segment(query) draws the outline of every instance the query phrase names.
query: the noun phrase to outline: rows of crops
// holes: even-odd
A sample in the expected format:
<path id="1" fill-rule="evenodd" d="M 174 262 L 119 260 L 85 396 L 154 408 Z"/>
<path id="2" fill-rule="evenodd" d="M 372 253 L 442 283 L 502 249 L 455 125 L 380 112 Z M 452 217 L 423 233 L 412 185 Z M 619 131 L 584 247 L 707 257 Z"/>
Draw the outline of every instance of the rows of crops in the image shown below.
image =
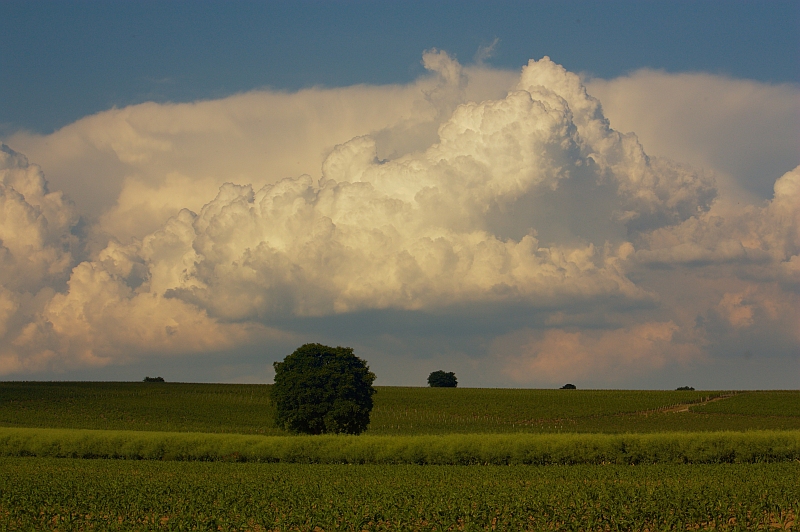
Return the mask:
<path id="1" fill-rule="evenodd" d="M 711 466 L 578 466 L 564 467 L 354 466 L 149 462 L 54 459 L 5 459 L 0 459 L 0 528 L 7 530 L 134 530 L 515 530 L 768 530 L 797 528 L 796 516 L 800 515 L 800 463 Z"/>
<path id="2" fill-rule="evenodd" d="M 274 427 L 269 385 L 103 383 L 0 383 L 0 457 L 0 530 L 471 530 L 764 530 L 800 528 L 800 392 L 707 392 L 378 388 L 370 429 L 364 436 L 291 437 Z M 56 457 L 129 458 L 124 460 L 49 458 Z"/>
<path id="3" fill-rule="evenodd" d="M 595 433 L 744 430 L 800 430 L 800 392 L 746 392 L 731 396 L 723 392 L 590 390 L 450 389 L 379 387 L 368 433 L 379 435 L 441 434 L 450 433 L 582 432 Z M 267 385 L 108 383 L 32 383 L 0 382 L 0 426 L 81 428 L 86 429 L 210 432 L 272 435 L 285 434 L 273 423 L 273 409 Z M 706 399 L 718 397 L 726 399 L 702 405 Z M 679 405 L 692 406 L 688 411 L 673 411 Z"/>
<path id="4" fill-rule="evenodd" d="M 766 415 L 777 417 L 800 417 L 800 392 L 794 391 L 762 391 L 734 395 L 722 401 L 716 401 L 690 407 L 693 412 L 708 414 L 743 416 L 752 417 L 758 417 Z"/>
<path id="5" fill-rule="evenodd" d="M 630 432 L 643 419 L 680 404 L 691 404 L 722 396 L 724 392 L 634 391 L 628 390 L 555 390 L 489 389 L 383 388 L 376 396 L 370 432 L 376 434 L 414 434 L 493 432 L 598 432 L 600 427 L 608 427 L 610 432 Z"/>
<path id="6" fill-rule="evenodd" d="M 76 428 L 110 430 L 220 432 L 255 434 L 282 434 L 273 424 L 273 409 L 267 385 L 251 385 L 151 383 L 63 382 L 0 382 L 0 426 L 13 426 Z"/>

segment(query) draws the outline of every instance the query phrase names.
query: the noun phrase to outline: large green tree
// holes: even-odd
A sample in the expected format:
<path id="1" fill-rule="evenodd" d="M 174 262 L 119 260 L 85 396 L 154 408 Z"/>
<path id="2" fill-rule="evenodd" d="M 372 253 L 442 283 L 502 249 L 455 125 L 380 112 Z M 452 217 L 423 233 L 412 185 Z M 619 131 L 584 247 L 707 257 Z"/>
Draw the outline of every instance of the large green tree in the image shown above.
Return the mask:
<path id="1" fill-rule="evenodd" d="M 276 406 L 276 424 L 290 432 L 312 434 L 335 433 L 360 434 L 369 424 L 375 390 L 372 384 L 375 378 L 365 361 L 355 356 L 351 347 L 332 347 L 314 343 L 301 346 L 281 362 L 275 362 L 275 383 L 271 392 Z"/>

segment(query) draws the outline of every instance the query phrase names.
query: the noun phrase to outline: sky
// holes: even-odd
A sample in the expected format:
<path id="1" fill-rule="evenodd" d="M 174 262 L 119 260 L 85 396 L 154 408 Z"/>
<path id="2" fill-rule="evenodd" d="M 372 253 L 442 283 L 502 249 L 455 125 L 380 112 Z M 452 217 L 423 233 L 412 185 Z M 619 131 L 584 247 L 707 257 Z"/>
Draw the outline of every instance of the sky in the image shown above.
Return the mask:
<path id="1" fill-rule="evenodd" d="M 800 383 L 800 31 L 800 5 L 796 2 L 132 2 L 26 2 L 0 1 L 0 178 L 0 380 L 142 380 L 146 375 L 187 382 L 272 382 L 272 364 L 308 341 L 353 347 L 377 375 L 377 385 L 423 386 L 431 370 L 455 371 L 460 386 L 554 388 L 569 382 L 580 388 L 796 389 Z"/>

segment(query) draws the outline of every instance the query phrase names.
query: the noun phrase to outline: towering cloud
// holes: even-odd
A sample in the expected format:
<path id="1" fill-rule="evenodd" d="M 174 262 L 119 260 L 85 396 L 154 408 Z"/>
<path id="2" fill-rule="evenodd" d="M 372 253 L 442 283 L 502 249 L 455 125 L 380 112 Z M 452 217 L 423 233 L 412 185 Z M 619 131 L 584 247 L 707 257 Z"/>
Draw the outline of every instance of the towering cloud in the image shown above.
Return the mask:
<path id="1" fill-rule="evenodd" d="M 75 262 L 74 253 L 78 245 L 78 238 L 72 233 L 79 221 L 74 206 L 59 192 L 50 192 L 41 170 L 34 165 L 30 165 L 25 157 L 11 150 L 5 144 L 0 147 L 0 372 L 7 373 L 30 368 L 39 368 L 43 360 L 59 356 L 52 346 L 42 340 L 42 329 L 48 325 L 40 319 L 42 311 L 57 290 L 64 290 L 71 269 Z"/>
<path id="2" fill-rule="evenodd" d="M 648 157 L 635 135 L 612 130 L 599 101 L 588 94 L 580 78 L 546 58 L 528 64 L 505 97 L 469 101 L 469 74 L 445 53 L 427 53 L 424 64 L 435 73 L 421 99 L 429 106 L 424 119 L 400 105 L 397 119 L 332 147 L 315 175 L 260 177 L 261 185 L 226 183 L 199 208 L 181 209 L 158 228 L 139 238 L 113 238 L 80 261 L 79 221 L 73 205 L 48 190 L 40 171 L 5 146 L 0 211 L 3 267 L 0 301 L 0 369 L 4 374 L 67 367 L 124 363 L 151 353 L 184 354 L 230 351 L 259 341 L 293 338 L 295 323 L 363 312 L 400 312 L 437 316 L 514 310 L 522 318 L 484 334 L 485 350 L 476 363 L 491 375 L 518 383 L 556 382 L 577 374 L 610 382 L 675 365 L 704 364 L 719 353 L 715 344 L 724 330 L 777 333 L 770 345 L 777 354 L 797 351 L 800 233 L 800 167 L 777 180 L 774 199 L 722 218 L 714 209 L 718 190 L 712 175 L 662 158 Z M 145 141 L 142 153 L 174 149 L 167 134 L 157 146 Z M 114 233 L 109 222 L 110 210 L 93 235 Z M 431 126 L 437 128 L 429 143 L 419 146 Z M 689 302 L 681 300 L 680 293 L 695 294 Z M 142 161 L 131 151 L 130 164 Z M 417 118 L 403 121 L 404 111 Z"/>

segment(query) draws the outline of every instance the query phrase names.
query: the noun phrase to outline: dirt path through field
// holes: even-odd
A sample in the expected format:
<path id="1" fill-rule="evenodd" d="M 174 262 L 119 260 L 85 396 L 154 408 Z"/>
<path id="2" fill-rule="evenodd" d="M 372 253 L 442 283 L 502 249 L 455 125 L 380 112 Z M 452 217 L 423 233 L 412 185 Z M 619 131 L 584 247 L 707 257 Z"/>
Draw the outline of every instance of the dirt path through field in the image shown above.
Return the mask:
<path id="1" fill-rule="evenodd" d="M 705 401 L 694 403 L 688 403 L 682 404 L 667 408 L 662 410 L 662 412 L 688 412 L 690 407 L 697 406 L 701 406 L 709 403 L 724 400 L 739 394 L 737 393 L 731 393 L 722 395 L 709 399 Z"/>

